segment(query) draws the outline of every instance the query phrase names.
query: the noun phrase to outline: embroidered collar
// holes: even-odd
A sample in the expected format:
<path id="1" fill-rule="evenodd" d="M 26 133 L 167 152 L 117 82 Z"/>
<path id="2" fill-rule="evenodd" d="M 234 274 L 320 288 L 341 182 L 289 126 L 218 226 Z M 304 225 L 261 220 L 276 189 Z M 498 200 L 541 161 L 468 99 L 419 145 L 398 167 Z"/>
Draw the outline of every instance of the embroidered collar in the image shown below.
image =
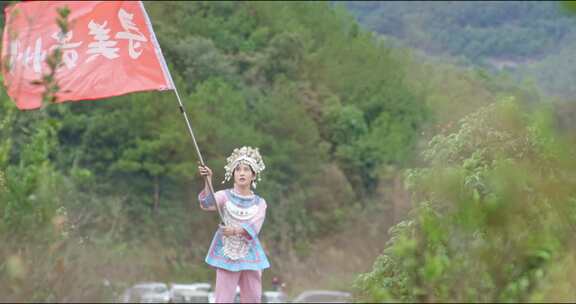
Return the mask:
<path id="1" fill-rule="evenodd" d="M 233 191 L 233 189 L 227 189 L 226 192 L 228 195 L 229 200 L 238 205 L 242 207 L 250 207 L 250 206 L 258 204 L 259 200 L 259 199 L 258 195 L 254 194 L 248 195 L 249 196 L 241 195 Z"/>

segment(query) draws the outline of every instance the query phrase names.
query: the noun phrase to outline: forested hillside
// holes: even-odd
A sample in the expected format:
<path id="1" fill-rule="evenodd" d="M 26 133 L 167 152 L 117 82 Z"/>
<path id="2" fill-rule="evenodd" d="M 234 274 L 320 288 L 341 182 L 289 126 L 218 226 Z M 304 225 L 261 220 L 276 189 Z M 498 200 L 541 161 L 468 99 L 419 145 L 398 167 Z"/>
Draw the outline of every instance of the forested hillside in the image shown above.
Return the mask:
<path id="1" fill-rule="evenodd" d="M 544 1 L 485 1 L 463 2 L 453 1 L 416 2 L 388 1 L 377 2 L 361 1 L 350 1 L 345 4 L 365 28 L 389 37 L 398 44 L 421 50 L 431 56 L 448 59 L 461 65 L 472 65 L 495 71 L 505 71 L 521 82 L 536 82 L 546 94 L 568 99 L 574 95 L 573 83 L 575 66 L 572 62 L 571 55 L 574 51 L 574 43 L 576 22 L 567 12 L 566 5 L 560 2 Z"/>
<path id="2" fill-rule="evenodd" d="M 215 188 L 223 187 L 225 157 L 242 144 L 259 147 L 267 167 L 256 191 L 266 199 L 269 209 L 260 237 L 273 266 L 263 274 L 266 289 L 273 274 L 284 278 L 291 296 L 308 288 L 353 290 L 360 299 L 422 301 L 455 299 L 466 301 L 565 299 L 572 280 L 554 289 L 573 266 L 574 189 L 574 165 L 567 153 L 574 150 L 571 122 L 576 113 L 573 103 L 549 104 L 547 98 L 505 76 L 430 60 L 363 28 L 343 6 L 322 2 L 145 2 L 145 6 L 192 123 L 203 157 L 215 173 Z M 203 261 L 218 221 L 216 214 L 200 211 L 196 197 L 203 184 L 197 173 L 195 152 L 173 92 L 136 93 L 102 100 L 49 104 L 37 111 L 19 112 L 4 90 L 0 90 L 0 237 L 0 296 L 7 301 L 116 301 L 121 290 L 139 281 L 189 282 L 214 280 L 214 272 Z M 515 53 L 519 56 L 542 56 L 556 40 L 546 34 L 540 37 L 550 43 Z M 565 19 L 548 23 L 562 38 Z M 427 19 L 421 15 L 410 20 L 415 25 Z M 486 56 L 495 55 L 486 50 L 474 50 Z"/>

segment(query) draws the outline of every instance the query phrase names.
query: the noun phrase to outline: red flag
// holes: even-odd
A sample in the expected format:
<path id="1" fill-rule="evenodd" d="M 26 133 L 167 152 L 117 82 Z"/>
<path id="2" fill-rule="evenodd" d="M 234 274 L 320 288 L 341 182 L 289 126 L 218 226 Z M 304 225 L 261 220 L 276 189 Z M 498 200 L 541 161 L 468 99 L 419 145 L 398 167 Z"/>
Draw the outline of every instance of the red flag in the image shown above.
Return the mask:
<path id="1" fill-rule="evenodd" d="M 39 80 L 50 71 L 45 60 L 54 48 L 61 44 L 62 55 L 62 66 L 57 70 L 56 77 L 60 90 L 56 95 L 58 102 L 105 98 L 138 91 L 174 89 L 173 84 L 150 22 L 142 3 L 137 1 L 35 1 L 18 3 L 7 8 L 5 12 L 6 20 L 3 39 L 2 57 L 3 61 L 2 70 L 8 94 L 15 102 L 19 109 L 35 109 L 41 107 L 44 87 L 32 84 L 34 80 Z M 70 9 L 69 22 L 69 32 L 63 37 L 56 22 L 57 10 L 66 6 Z"/>

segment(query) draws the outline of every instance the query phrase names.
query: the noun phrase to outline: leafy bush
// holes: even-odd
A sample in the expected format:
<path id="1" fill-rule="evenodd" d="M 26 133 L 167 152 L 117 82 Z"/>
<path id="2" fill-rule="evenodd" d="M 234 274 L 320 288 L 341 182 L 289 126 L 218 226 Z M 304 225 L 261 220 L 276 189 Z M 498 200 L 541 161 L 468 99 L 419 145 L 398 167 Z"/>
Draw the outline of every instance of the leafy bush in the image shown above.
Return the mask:
<path id="1" fill-rule="evenodd" d="M 430 142 L 423 154 L 429 166 L 407 171 L 406 184 L 417 204 L 409 218 L 392 228 L 389 244 L 375 263 L 372 271 L 359 276 L 356 283 L 359 293 L 371 300 L 492 302 L 511 301 L 525 301 L 538 296 L 540 286 L 549 280 L 548 269 L 574 252 L 572 237 L 576 222 L 575 162 L 570 156 L 575 146 L 565 144 L 562 139 L 554 134 L 549 113 L 544 110 L 526 112 L 514 99 L 506 99 L 485 107 L 461 120 L 457 128 L 450 133 L 437 135 Z"/>

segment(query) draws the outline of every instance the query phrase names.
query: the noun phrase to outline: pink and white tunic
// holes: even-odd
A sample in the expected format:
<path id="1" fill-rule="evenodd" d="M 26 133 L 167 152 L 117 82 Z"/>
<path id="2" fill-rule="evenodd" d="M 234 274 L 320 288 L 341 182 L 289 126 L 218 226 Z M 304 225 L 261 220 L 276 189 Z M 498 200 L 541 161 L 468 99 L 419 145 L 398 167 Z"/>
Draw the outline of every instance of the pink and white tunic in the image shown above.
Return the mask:
<path id="1" fill-rule="evenodd" d="M 236 193 L 231 189 L 217 191 L 213 196 L 202 191 L 198 196 L 202 210 L 212 211 L 216 210 L 215 202 L 220 208 L 226 225 L 242 227 L 246 231 L 242 235 L 229 237 L 224 236 L 220 228 L 215 234 L 205 260 L 211 266 L 231 271 L 254 270 L 262 270 L 270 267 L 268 259 L 264 252 L 258 237 L 261 228 L 265 218 L 266 210 L 266 201 L 262 198 L 255 194 L 247 196 L 240 195 Z"/>

